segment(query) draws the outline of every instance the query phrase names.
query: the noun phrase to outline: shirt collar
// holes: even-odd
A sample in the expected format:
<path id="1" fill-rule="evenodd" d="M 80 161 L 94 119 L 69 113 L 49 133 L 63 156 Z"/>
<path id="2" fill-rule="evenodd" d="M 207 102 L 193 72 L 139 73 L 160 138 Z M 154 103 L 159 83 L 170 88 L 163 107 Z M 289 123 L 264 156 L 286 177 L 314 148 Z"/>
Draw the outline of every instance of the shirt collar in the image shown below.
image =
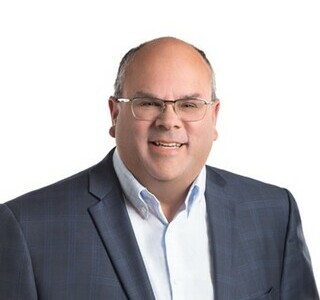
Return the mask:
<path id="1" fill-rule="evenodd" d="M 125 197 L 137 211 L 143 219 L 148 219 L 151 212 L 163 221 L 166 220 L 162 212 L 160 203 L 156 197 L 151 193 L 142 185 L 138 181 L 133 175 L 127 168 L 122 161 L 116 148 L 113 155 L 113 162 L 115 171 L 119 180 L 124 193 Z M 205 191 L 206 177 L 206 169 L 204 166 L 191 186 L 189 190 L 184 204 L 180 207 L 179 211 L 186 209 L 188 215 L 193 205 L 198 201 L 204 200 L 203 196 Z"/>

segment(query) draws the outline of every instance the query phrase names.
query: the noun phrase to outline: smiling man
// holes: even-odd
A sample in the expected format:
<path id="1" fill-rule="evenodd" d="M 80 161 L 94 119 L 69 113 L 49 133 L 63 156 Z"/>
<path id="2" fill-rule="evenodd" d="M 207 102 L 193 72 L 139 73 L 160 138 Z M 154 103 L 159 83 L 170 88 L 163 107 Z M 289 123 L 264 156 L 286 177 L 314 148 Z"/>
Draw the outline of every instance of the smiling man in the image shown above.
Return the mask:
<path id="1" fill-rule="evenodd" d="M 185 201 L 189 188 L 204 166 L 213 142 L 216 138 L 217 134 L 215 126 L 220 102 L 215 97 L 213 86 L 213 76 L 211 68 L 197 50 L 182 42 L 174 39 L 165 38 L 153 41 L 145 45 L 129 56 L 125 65 L 123 84 L 114 97 L 110 97 L 110 107 L 112 119 L 115 125 L 110 132 L 116 139 L 118 152 L 124 164 L 140 183 L 156 196 L 167 219 L 171 221 L 180 207 Z M 123 98 L 128 99 L 127 103 L 121 102 Z"/>
<path id="2" fill-rule="evenodd" d="M 205 165 L 213 142 L 217 137 L 216 125 L 220 103 L 215 94 L 213 70 L 204 52 L 185 42 L 169 36 L 150 41 L 130 50 L 121 61 L 115 85 L 115 93 L 109 100 L 112 123 L 109 134 L 116 139 L 116 146 L 103 161 L 89 169 L 50 186 L 30 193 L 0 206 L 0 294 L 3 299 L 77 299 L 135 299 L 186 300 L 191 299 L 244 300 L 265 299 L 298 300 L 319 300 L 308 252 L 302 232 L 298 208 L 292 196 L 287 190 Z"/>

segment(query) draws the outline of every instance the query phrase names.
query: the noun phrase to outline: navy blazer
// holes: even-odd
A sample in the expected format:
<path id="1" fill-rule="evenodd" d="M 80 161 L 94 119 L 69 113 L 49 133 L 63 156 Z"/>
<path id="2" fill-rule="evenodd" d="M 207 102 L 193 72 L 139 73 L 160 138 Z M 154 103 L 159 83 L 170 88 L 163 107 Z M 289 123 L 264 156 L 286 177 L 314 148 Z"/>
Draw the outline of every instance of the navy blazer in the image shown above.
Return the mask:
<path id="1" fill-rule="evenodd" d="M 124 202 L 121 188 L 113 167 L 111 151 L 104 160 L 91 168 L 64 180 L 44 188 L 32 192 L 0 206 L 0 300 L 18 299 L 25 300 L 58 300 L 155 299 Z M 207 167 L 206 197 L 212 267 L 212 278 L 216 300 L 264 300 L 268 299 L 295 300 L 319 300 L 308 252 L 303 236 L 298 209 L 293 197 L 286 190 L 211 167 Z"/>

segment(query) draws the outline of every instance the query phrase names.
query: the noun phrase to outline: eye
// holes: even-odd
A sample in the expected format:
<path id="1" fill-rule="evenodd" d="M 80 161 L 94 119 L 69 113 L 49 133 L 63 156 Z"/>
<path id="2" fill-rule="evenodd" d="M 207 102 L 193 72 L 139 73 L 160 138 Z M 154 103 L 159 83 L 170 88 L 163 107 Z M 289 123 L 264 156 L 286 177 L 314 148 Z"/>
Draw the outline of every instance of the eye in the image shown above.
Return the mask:
<path id="1" fill-rule="evenodd" d="M 188 110 L 197 109 L 201 106 L 201 101 L 190 99 L 185 99 L 187 100 L 182 100 L 178 102 L 178 105 L 180 109 Z"/>
<path id="2" fill-rule="evenodd" d="M 161 102 L 156 99 L 150 98 L 136 98 L 135 101 L 136 106 L 143 108 L 162 107 Z"/>

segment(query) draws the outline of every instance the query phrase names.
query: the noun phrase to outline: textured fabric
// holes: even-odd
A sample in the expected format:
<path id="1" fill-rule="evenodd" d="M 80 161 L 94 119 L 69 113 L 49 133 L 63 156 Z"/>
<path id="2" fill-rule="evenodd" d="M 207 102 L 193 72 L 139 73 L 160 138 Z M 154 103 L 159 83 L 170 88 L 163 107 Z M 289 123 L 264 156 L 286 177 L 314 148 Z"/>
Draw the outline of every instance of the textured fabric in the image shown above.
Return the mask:
<path id="1" fill-rule="evenodd" d="M 190 188 L 185 201 L 172 221 L 168 222 L 156 197 L 138 182 L 125 166 L 118 155 L 116 150 L 113 156 L 113 161 L 115 170 L 127 200 L 126 205 L 139 247 L 155 297 L 159 300 L 192 300 L 196 299 L 207 300 L 213 300 L 213 290 L 211 278 L 209 244 L 206 217 L 206 205 L 204 196 L 206 174 L 205 166 Z"/>
<path id="2" fill-rule="evenodd" d="M 111 153 L 99 164 L 74 176 L 42 189 L 32 192 L 0 206 L 0 299 L 39 300 L 137 299 L 155 299 L 123 199 L 121 188 L 113 168 Z M 213 168 L 207 167 L 206 203 L 211 247 L 212 275 L 216 300 L 315 300 L 319 299 L 311 267 L 310 259 L 302 233 L 298 208 L 291 194 L 283 189 Z"/>

